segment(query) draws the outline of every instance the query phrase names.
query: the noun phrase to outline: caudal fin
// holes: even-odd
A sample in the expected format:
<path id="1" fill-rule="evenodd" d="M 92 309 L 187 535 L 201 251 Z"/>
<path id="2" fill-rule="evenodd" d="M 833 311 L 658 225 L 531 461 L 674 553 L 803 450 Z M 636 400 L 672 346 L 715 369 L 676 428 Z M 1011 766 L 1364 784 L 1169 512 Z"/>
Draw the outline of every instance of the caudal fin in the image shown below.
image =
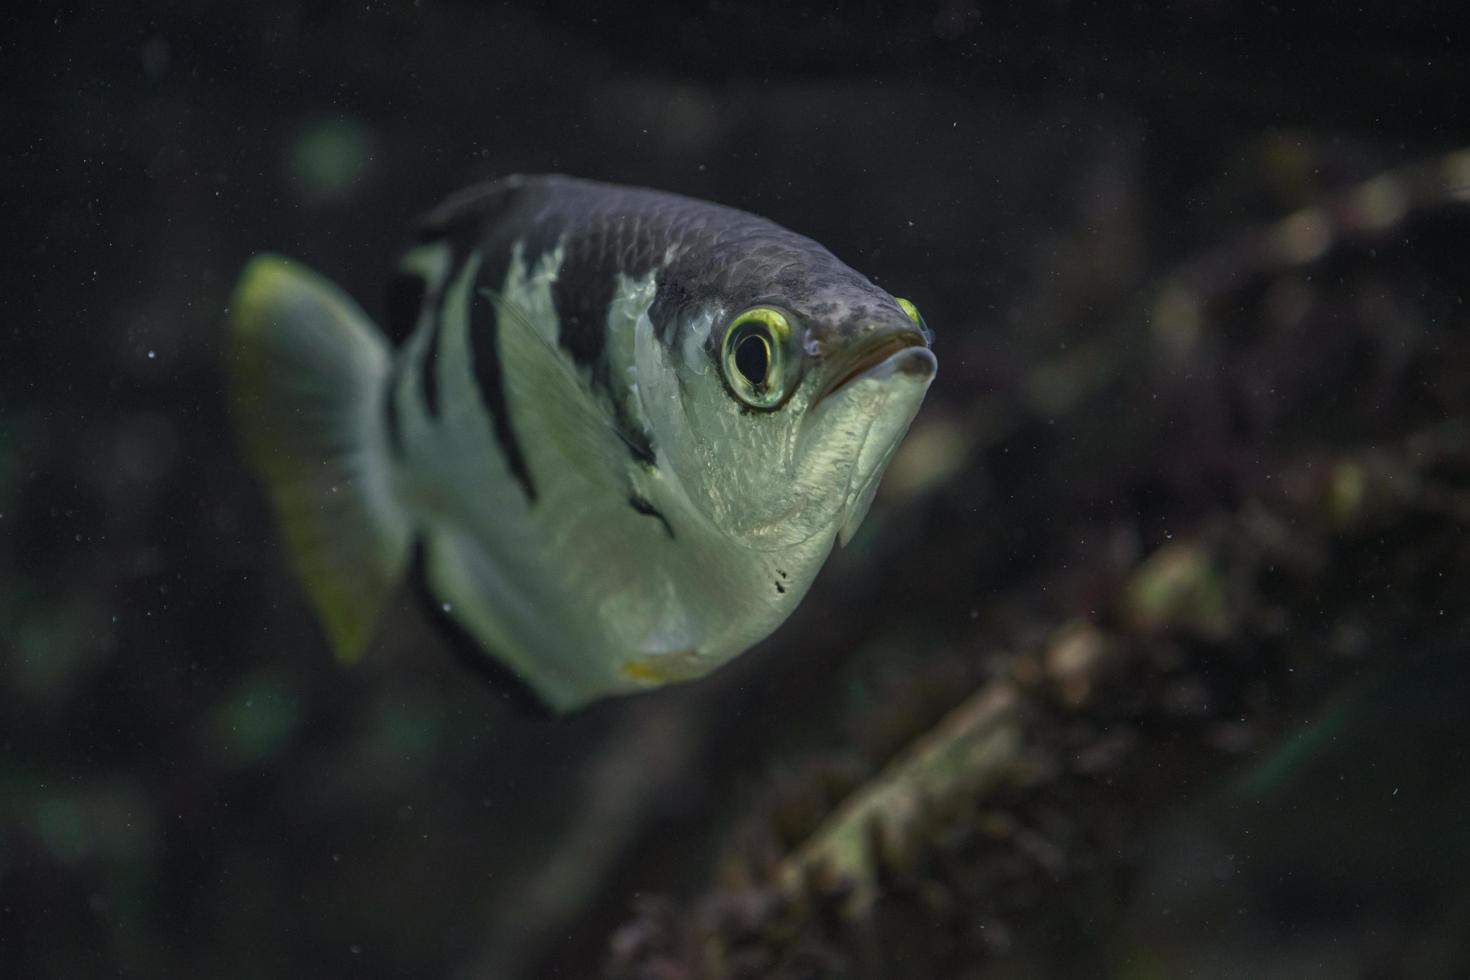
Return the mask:
<path id="1" fill-rule="evenodd" d="M 252 260 L 242 274 L 233 296 L 229 371 L 236 422 L 253 465 L 264 480 L 282 525 L 296 570 L 304 582 L 337 656 L 354 660 L 368 642 L 383 603 L 404 570 L 408 554 L 409 524 L 393 495 L 384 438 L 382 404 L 391 360 L 387 345 L 365 313 L 342 291 L 307 268 L 278 256 L 262 255 Z"/>

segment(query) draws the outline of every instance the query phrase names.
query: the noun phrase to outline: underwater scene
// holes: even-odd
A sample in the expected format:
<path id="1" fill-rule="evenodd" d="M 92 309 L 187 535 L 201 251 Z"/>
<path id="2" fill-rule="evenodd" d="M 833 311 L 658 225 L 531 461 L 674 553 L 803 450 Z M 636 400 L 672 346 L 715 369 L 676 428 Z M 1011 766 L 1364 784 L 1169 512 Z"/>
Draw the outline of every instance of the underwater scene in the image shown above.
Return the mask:
<path id="1" fill-rule="evenodd" d="M 1040 1 L 523 3 L 519 2 L 26 4 L 2 14 L 5 323 L 0 326 L 0 978 L 451 978 L 455 980 L 1451 979 L 1470 975 L 1470 10 L 1450 4 Z"/>

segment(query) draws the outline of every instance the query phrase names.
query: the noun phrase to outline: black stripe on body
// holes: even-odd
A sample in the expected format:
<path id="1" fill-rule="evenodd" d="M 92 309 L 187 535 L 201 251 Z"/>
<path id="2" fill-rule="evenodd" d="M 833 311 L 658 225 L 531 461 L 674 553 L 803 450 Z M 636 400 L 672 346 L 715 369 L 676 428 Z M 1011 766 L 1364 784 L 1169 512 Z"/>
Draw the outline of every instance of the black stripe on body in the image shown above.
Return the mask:
<path id="1" fill-rule="evenodd" d="M 646 433 L 639 427 L 630 421 L 621 399 L 613 398 L 614 413 L 618 434 L 636 461 L 648 467 L 656 467 L 657 460 L 654 448 Z"/>
<path id="2" fill-rule="evenodd" d="M 619 276 L 637 280 L 646 276 L 661 259 L 664 245 L 651 234 L 647 224 L 604 215 L 584 215 L 582 223 L 569 222 L 575 229 L 559 239 L 566 252 L 551 295 L 559 319 L 559 343 L 575 364 L 586 371 L 592 392 L 605 396 L 613 411 L 615 423 L 626 447 L 638 463 L 648 466 L 656 465 L 655 449 L 647 433 L 632 418 L 625 408 L 626 384 L 614 379 L 607 340 L 608 319 Z"/>
<path id="3" fill-rule="evenodd" d="M 384 408 L 387 437 L 391 452 L 401 459 L 406 454 L 397 401 L 397 393 L 406 362 L 404 345 L 415 329 L 422 313 L 427 293 L 427 284 L 419 273 L 399 270 L 391 279 L 386 296 L 386 332 L 394 351 L 394 359 L 387 383 Z M 432 371 L 433 349 L 432 334 L 423 380 L 428 411 L 432 418 L 437 409 L 437 385 Z"/>
<path id="4" fill-rule="evenodd" d="M 420 362 L 420 381 L 426 411 L 430 419 L 438 420 L 439 414 L 439 402 L 437 382 L 437 361 L 443 332 L 440 321 L 443 299 L 441 295 L 439 310 L 427 326 L 427 336 L 423 356 Z"/>
<path id="5" fill-rule="evenodd" d="M 415 329 L 423 309 L 428 285 L 421 275 L 415 272 L 399 271 L 391 278 L 386 297 L 386 332 L 394 351 L 394 357 L 387 384 L 384 400 L 385 424 L 390 452 L 400 460 L 406 453 L 397 399 L 397 393 L 405 364 L 404 345 Z"/>
<path id="6" fill-rule="evenodd" d="M 432 308 L 426 322 L 427 335 L 421 371 L 421 383 L 427 413 L 432 420 L 440 417 L 436 365 L 443 333 L 442 320 L 450 284 L 456 281 L 471 253 L 479 246 L 486 223 L 499 208 L 486 208 L 486 202 L 494 202 L 499 196 L 479 194 L 472 189 L 438 209 L 422 220 L 415 236 L 417 244 L 442 243 L 449 245 L 448 271 L 443 285 L 432 298 Z M 390 285 L 390 317 L 395 313 L 393 303 L 399 304 L 396 311 L 402 319 L 390 324 L 391 331 L 406 330 L 404 336 L 411 334 L 423 312 L 427 291 L 422 278 L 412 273 L 400 273 L 401 277 L 417 283 L 417 309 L 410 315 L 407 309 L 413 298 L 413 285 Z M 486 253 L 481 264 L 481 275 L 487 267 L 503 271 L 508 263 L 508 252 L 503 255 Z M 470 328 L 472 344 L 475 338 L 473 307 Z M 494 349 L 492 328 L 492 357 Z"/>
<path id="7" fill-rule="evenodd" d="M 397 401 L 397 395 L 404 359 L 400 353 L 395 357 L 387 379 L 384 394 L 384 420 L 390 454 L 401 461 L 406 453 Z"/>
<path id="8" fill-rule="evenodd" d="M 602 395 L 611 407 L 616 428 L 625 446 L 638 463 L 651 467 L 656 465 L 656 454 L 648 434 L 627 412 L 625 383 L 615 385 L 607 341 L 608 318 L 619 273 L 637 278 L 647 275 L 650 267 L 627 271 L 607 264 L 606 257 L 616 252 L 605 248 L 597 251 L 603 262 L 576 262 L 572 254 L 566 256 L 552 294 L 559 321 L 559 343 L 576 365 L 584 369 L 594 396 Z"/>
<path id="9" fill-rule="evenodd" d="M 435 211 L 422 221 L 416 237 L 419 244 L 446 243 L 450 250 L 445 286 L 433 298 L 433 308 L 425 323 L 427 334 L 421 371 L 421 382 L 427 414 L 434 420 L 439 416 L 439 394 L 437 384 L 437 362 L 444 335 L 443 316 L 450 284 L 457 282 L 472 254 L 479 249 L 480 262 L 475 281 L 470 288 L 467 330 L 474 382 L 482 407 L 489 417 L 505 462 L 529 501 L 534 504 L 537 494 L 523 451 L 511 426 L 498 347 L 498 323 L 494 306 L 479 286 L 488 285 L 499 291 L 511 258 L 511 243 L 502 236 L 487 235 L 486 229 L 504 209 L 506 195 L 473 188 Z"/>
<path id="10" fill-rule="evenodd" d="M 537 493 L 524 454 L 510 422 L 510 414 L 505 392 L 503 370 L 498 351 L 498 319 L 494 303 L 476 284 L 471 301 L 468 328 L 474 380 L 483 407 L 491 419 L 495 435 L 510 471 L 522 488 L 529 503 L 535 503 Z M 481 264 L 481 275 L 487 267 Z"/>
<path id="11" fill-rule="evenodd" d="M 669 538 L 674 540 L 675 534 L 666 517 L 651 504 L 647 499 L 635 494 L 630 496 L 628 501 L 633 510 L 640 514 L 656 518 L 662 525 Z"/>
<path id="12" fill-rule="evenodd" d="M 648 274 L 661 252 L 651 237 L 638 238 L 631 223 L 595 220 L 597 216 L 581 214 L 575 222 L 561 214 L 523 227 L 511 219 L 509 224 L 498 224 L 492 219 L 486 225 L 479 243 L 489 285 L 496 290 L 519 240 L 526 269 L 533 270 L 544 255 L 560 247 L 564 252 L 551 293 L 558 324 L 558 345 L 584 373 L 594 397 L 604 396 L 623 444 L 638 464 L 656 466 L 656 453 L 649 435 L 631 418 L 624 405 L 625 392 L 613 379 L 613 368 L 608 360 L 607 321 L 619 274 L 637 278 Z"/>

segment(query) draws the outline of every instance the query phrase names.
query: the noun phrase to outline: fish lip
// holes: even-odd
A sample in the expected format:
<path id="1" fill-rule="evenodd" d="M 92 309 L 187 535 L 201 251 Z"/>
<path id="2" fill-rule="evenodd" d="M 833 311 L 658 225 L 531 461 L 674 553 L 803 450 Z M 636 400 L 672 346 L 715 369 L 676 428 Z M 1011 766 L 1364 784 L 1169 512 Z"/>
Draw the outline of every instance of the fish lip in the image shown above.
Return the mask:
<path id="1" fill-rule="evenodd" d="M 841 360 L 833 374 L 833 380 L 821 390 L 814 402 L 819 404 L 851 383 L 891 360 L 914 348 L 927 349 L 928 345 L 919 331 L 904 331 L 885 333 L 870 341 L 859 345 L 856 350 Z"/>

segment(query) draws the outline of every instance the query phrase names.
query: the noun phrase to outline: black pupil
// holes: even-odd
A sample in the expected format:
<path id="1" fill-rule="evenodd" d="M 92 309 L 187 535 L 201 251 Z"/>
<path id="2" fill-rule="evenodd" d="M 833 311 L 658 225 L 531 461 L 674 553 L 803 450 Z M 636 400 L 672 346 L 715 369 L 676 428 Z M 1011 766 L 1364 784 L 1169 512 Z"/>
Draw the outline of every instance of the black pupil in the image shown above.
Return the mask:
<path id="1" fill-rule="evenodd" d="M 744 378 L 753 385 L 760 386 L 765 383 L 769 367 L 769 354 L 765 339 L 755 335 L 749 335 L 738 342 L 735 351 L 735 365 Z"/>

